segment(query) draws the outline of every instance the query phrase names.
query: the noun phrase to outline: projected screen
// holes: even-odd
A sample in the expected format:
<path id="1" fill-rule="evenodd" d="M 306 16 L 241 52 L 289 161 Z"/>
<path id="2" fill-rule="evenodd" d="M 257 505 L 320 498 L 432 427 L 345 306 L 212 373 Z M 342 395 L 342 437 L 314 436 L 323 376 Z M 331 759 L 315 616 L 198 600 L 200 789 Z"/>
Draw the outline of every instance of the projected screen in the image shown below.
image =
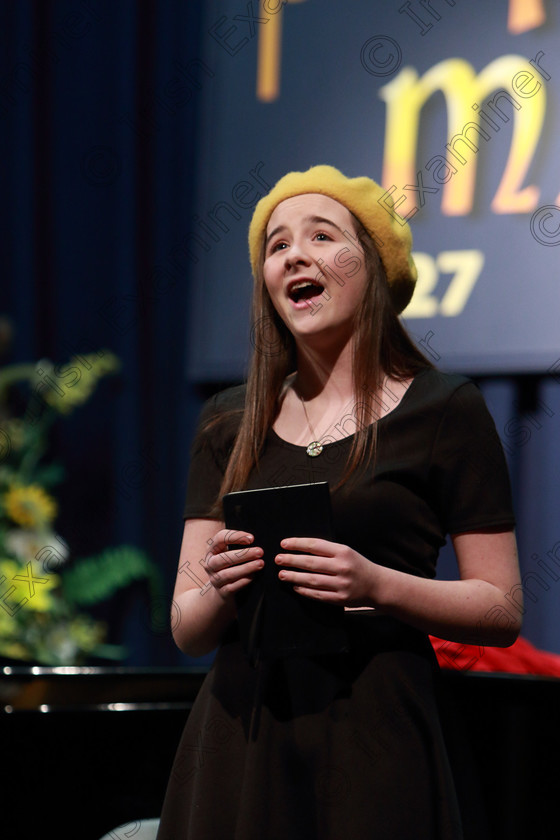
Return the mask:
<path id="1" fill-rule="evenodd" d="M 198 382 L 242 379 L 251 347 L 249 316 L 251 282 L 246 233 L 255 203 L 285 172 L 328 162 L 349 176 L 368 175 L 381 183 L 400 215 L 411 223 L 419 280 L 413 300 L 403 315 L 406 326 L 427 355 L 443 369 L 472 373 L 558 371 L 560 355 L 559 305 L 560 299 L 560 96 L 559 11 L 551 2 L 524 0 L 488 4 L 485 0 L 379 3 L 368 0 L 302 0 L 298 2 L 223 0 L 206 3 L 206 20 L 199 55 L 181 68 L 200 101 L 197 207 L 190 226 L 168 256 L 169 270 L 192 277 L 188 337 L 188 377 Z"/>

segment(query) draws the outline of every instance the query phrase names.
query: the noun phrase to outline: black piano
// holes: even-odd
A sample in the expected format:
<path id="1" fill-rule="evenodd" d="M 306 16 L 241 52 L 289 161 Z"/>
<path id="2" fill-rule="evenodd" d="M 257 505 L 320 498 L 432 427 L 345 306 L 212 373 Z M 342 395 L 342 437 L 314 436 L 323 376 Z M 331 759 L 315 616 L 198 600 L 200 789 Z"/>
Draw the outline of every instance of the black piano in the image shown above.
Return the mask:
<path id="1" fill-rule="evenodd" d="M 0 670 L 0 706 L 2 757 L 0 836 L 3 840 L 33 840 L 51 835 L 58 840 L 97 840 L 117 826 L 158 816 L 178 741 L 207 667 L 151 668 L 109 667 L 58 668 L 6 666 Z M 450 671 L 442 673 L 443 699 L 452 728 L 459 719 L 477 767 L 482 795 L 496 840 L 548 840 L 559 835 L 560 743 L 560 679 L 516 675 Z"/>

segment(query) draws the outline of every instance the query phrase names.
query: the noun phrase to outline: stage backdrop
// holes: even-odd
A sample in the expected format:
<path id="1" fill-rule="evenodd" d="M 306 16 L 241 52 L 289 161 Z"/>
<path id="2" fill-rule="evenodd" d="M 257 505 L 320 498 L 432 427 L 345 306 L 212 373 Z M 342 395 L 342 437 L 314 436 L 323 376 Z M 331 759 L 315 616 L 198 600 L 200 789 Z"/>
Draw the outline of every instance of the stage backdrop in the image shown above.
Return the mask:
<path id="1" fill-rule="evenodd" d="M 286 172 L 328 162 L 350 176 L 369 175 L 380 181 L 386 191 L 385 210 L 392 213 L 389 199 L 412 227 L 420 282 L 404 316 L 405 324 L 425 352 L 440 368 L 473 375 L 480 384 L 504 446 L 512 478 L 522 574 L 522 591 L 512 593 L 512 609 L 524 594 L 524 636 L 543 648 L 560 652 L 560 625 L 557 618 L 560 552 L 557 516 L 560 457 L 557 434 L 560 411 L 560 352 L 558 268 L 560 253 L 560 60 L 557 47 L 560 24 L 558 5 L 544 0 L 470 0 L 418 0 L 387 2 L 327 0 L 223 0 L 205 3 L 198 51 L 188 68 L 199 94 L 198 159 L 194 214 L 166 256 L 165 268 L 171 279 L 187 272 L 191 279 L 187 318 L 187 380 L 212 390 L 243 378 L 252 342 L 249 320 L 251 285 L 246 239 L 247 227 L 256 201 Z M 448 548 L 437 565 L 439 577 L 455 577 L 458 570 Z"/>
<path id="2" fill-rule="evenodd" d="M 326 162 L 353 176 L 366 174 L 381 181 L 386 192 L 381 204 L 388 214 L 396 211 L 411 222 L 420 281 L 413 300 L 404 314 L 409 329 L 428 355 L 444 368 L 472 373 L 548 371 L 560 362 L 560 332 L 558 328 L 560 233 L 560 59 L 558 51 L 558 6 L 539 0 L 500 2 L 445 0 L 379 3 L 363 0 L 342 4 L 337 0 L 253 0 L 218 0 L 206 3 L 200 52 L 189 71 L 201 90 L 200 157 L 197 208 L 188 229 L 167 256 L 169 273 L 193 269 L 194 304 L 189 309 L 189 376 L 195 380 L 221 380 L 243 376 L 251 337 L 247 325 L 250 282 L 245 233 L 254 204 L 284 172 Z"/>
<path id="3" fill-rule="evenodd" d="M 410 216 L 422 281 L 405 321 L 437 364 L 477 374 L 506 452 L 512 475 L 525 600 L 524 635 L 537 645 L 559 653 L 560 529 L 558 525 L 560 365 L 557 331 L 558 194 L 560 183 L 558 144 L 558 4 L 422 0 L 372 3 L 338 0 L 204 2 L 200 0 L 7 0 L 0 4 L 0 154 L 3 196 L 0 206 L 1 313 L 9 315 L 15 330 L 8 363 L 50 359 L 64 367 L 71 355 L 109 349 L 121 359 L 122 369 L 81 411 L 63 419 L 53 435 L 52 454 L 66 465 L 56 529 L 69 542 L 72 556 L 89 556 L 109 545 L 129 544 L 145 549 L 166 574 L 167 592 L 155 632 L 139 592 L 110 607 L 111 637 L 130 645 L 129 665 L 183 662 L 170 637 L 168 616 L 180 545 L 189 448 L 203 396 L 242 376 L 250 342 L 248 319 L 250 280 L 246 243 L 247 226 L 255 201 L 285 170 L 332 162 L 350 175 L 369 174 L 382 179 L 402 213 Z M 452 560 L 443 558 L 440 575 L 456 575 Z"/>

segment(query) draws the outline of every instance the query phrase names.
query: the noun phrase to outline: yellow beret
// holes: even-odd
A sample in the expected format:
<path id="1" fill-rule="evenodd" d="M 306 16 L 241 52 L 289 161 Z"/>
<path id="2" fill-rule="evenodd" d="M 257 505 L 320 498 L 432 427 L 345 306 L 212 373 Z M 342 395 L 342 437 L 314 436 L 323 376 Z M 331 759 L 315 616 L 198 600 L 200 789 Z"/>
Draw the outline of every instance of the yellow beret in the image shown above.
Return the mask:
<path id="1" fill-rule="evenodd" d="M 401 313 L 412 297 L 417 277 L 417 270 L 411 255 L 412 237 L 409 225 L 393 209 L 392 199 L 381 186 L 368 177 L 348 178 L 333 166 L 319 165 L 302 172 L 290 172 L 280 179 L 266 196 L 257 203 L 249 228 L 249 247 L 252 270 L 255 277 L 268 222 L 273 211 L 278 204 L 288 198 L 306 193 L 316 193 L 323 194 L 341 203 L 359 219 L 374 241 L 384 266 L 396 310 Z"/>

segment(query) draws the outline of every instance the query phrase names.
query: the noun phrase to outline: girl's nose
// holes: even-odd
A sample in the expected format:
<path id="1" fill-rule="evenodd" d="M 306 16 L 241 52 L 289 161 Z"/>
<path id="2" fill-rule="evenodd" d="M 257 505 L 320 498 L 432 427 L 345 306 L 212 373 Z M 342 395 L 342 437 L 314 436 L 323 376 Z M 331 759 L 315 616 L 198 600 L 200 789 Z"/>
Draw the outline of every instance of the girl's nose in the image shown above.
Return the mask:
<path id="1" fill-rule="evenodd" d="M 299 243 L 293 241 L 289 248 L 285 250 L 285 262 L 287 268 L 299 264 L 311 265 L 311 260 Z"/>

